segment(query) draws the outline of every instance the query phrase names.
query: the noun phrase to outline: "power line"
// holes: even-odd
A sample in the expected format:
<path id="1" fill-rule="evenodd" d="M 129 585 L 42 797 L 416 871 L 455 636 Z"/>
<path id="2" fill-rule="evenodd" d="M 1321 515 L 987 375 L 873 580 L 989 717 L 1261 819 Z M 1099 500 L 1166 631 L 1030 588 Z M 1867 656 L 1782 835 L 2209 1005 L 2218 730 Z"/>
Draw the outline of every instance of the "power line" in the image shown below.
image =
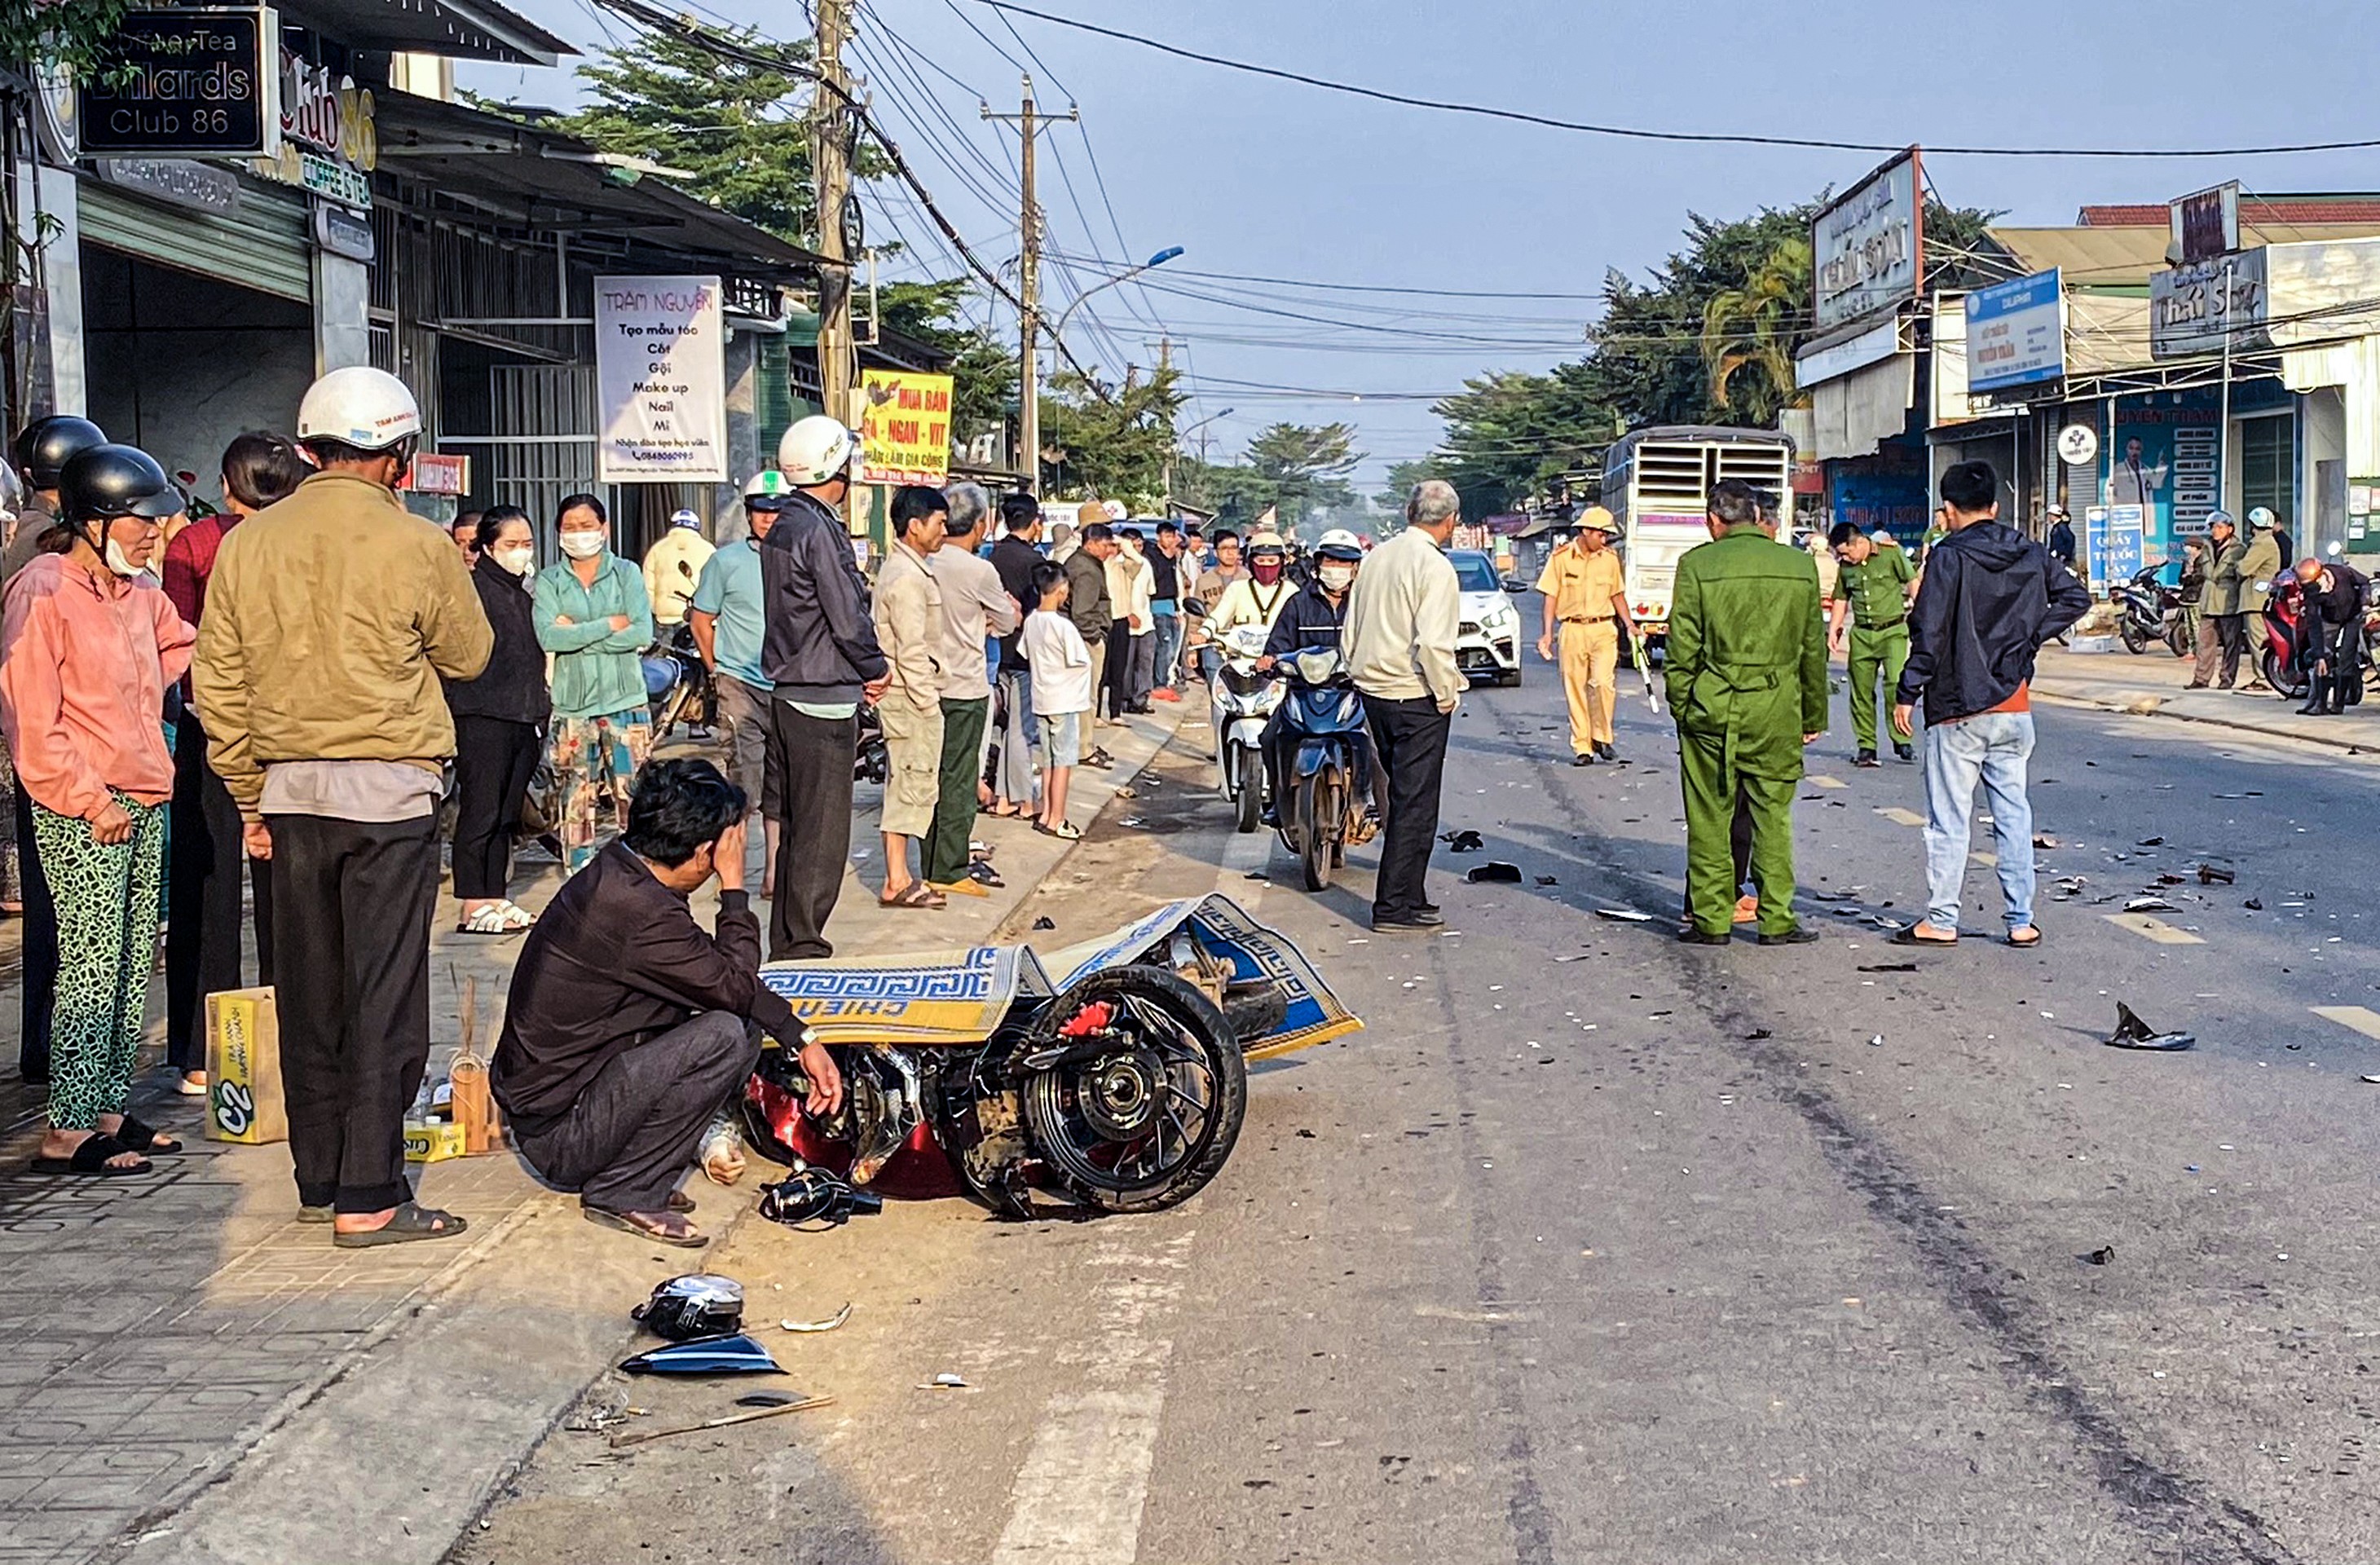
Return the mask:
<path id="1" fill-rule="evenodd" d="M 1674 131 L 1567 120 L 1514 109 L 1421 98 L 1198 52 L 1148 37 L 1035 9 L 1008 0 L 974 0 L 989 8 L 1133 44 L 1200 64 L 1402 106 L 1615 138 L 1678 143 L 1761 146 L 1891 154 L 1907 150 L 1905 145 L 1742 133 Z M 1927 147 L 1931 154 L 2036 158 L 2212 159 L 2289 154 L 2380 148 L 2380 138 L 2337 141 L 2213 149 L 2087 148 L 2018 148 L 1950 145 Z"/>
<path id="2" fill-rule="evenodd" d="M 1249 283 L 1327 291 L 1460 298 L 1505 298 L 1527 300 L 1569 300 L 1598 302 L 1606 296 L 1600 293 L 1502 290 L 1472 290 L 1331 282 L 1206 271 L 1168 266 L 1167 271 L 1171 276 Z"/>

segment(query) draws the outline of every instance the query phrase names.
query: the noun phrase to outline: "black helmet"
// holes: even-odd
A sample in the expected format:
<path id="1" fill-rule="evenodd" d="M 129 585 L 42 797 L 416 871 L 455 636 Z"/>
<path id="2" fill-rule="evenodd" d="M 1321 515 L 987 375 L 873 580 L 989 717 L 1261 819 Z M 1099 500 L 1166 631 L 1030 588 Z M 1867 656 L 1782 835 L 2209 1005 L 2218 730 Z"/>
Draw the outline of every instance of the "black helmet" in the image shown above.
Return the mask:
<path id="1" fill-rule="evenodd" d="M 741 1329 L 745 1291 L 735 1280 L 715 1274 L 685 1274 L 657 1284 L 649 1302 L 631 1310 L 632 1316 L 657 1334 L 675 1341 L 736 1332 Z"/>
<path id="2" fill-rule="evenodd" d="M 60 521 L 74 527 L 88 521 L 130 516 L 163 518 L 182 510 L 185 503 L 158 463 L 144 451 L 127 445 L 102 443 L 77 452 L 57 477 Z"/>
<path id="3" fill-rule="evenodd" d="M 79 417 L 59 415 L 37 419 L 25 426 L 17 438 L 14 454 L 16 464 L 28 486 L 37 490 L 56 488 L 67 461 L 79 452 L 106 443 L 107 437 L 96 424 Z"/>

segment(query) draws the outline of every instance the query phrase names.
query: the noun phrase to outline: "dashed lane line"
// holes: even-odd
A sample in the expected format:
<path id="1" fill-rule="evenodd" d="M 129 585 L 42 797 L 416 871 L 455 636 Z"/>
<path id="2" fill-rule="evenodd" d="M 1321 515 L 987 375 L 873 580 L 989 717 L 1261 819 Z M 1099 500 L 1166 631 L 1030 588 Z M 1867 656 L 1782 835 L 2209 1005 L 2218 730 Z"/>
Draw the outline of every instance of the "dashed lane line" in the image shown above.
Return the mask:
<path id="1" fill-rule="evenodd" d="M 2103 915 L 2107 921 L 2156 943 L 2171 945 L 2194 945 L 2206 943 L 2201 937 L 2144 914 L 2124 913 Z"/>
<path id="2" fill-rule="evenodd" d="M 1849 784 L 1843 781 L 1829 775 L 1820 774 L 1807 774 L 1803 780 L 1808 785 L 1825 790 L 1843 790 L 1848 788 Z"/>
<path id="3" fill-rule="evenodd" d="M 1901 807 L 1880 807 L 1875 812 L 1889 820 L 1905 827 L 1921 828 L 1925 824 L 1925 818 Z"/>
<path id="4" fill-rule="evenodd" d="M 1979 867 L 1997 868 L 1998 862 L 1997 855 L 1990 852 L 1977 851 L 1970 854 L 1971 862 Z"/>
<path id="5" fill-rule="evenodd" d="M 2363 1006 L 2320 1006 L 2312 1008 L 2313 1014 L 2350 1028 L 2368 1037 L 2380 1039 L 2380 1013 Z"/>

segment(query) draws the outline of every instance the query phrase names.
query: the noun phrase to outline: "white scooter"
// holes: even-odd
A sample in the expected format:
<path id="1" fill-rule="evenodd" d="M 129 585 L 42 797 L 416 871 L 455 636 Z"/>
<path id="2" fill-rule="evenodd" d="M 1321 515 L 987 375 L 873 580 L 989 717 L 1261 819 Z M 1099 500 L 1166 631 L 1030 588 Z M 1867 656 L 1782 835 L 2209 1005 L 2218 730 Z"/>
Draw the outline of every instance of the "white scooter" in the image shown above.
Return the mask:
<path id="1" fill-rule="evenodd" d="M 1262 741 L 1269 720 L 1283 698 L 1283 682 L 1280 674 L 1257 668 L 1269 633 L 1262 625 L 1247 625 L 1226 633 L 1219 647 L 1220 659 L 1210 683 L 1210 710 L 1220 791 L 1224 798 L 1235 804 L 1237 831 L 1251 834 L 1258 829 L 1267 802 Z"/>

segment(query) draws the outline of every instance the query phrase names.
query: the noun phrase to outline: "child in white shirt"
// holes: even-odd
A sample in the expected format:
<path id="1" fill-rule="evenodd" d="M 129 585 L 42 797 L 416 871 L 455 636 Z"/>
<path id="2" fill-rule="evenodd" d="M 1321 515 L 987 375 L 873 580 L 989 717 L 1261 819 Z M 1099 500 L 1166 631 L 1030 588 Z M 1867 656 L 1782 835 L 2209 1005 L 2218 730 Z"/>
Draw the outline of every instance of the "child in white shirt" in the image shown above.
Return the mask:
<path id="1" fill-rule="evenodd" d="M 1024 622 L 1023 645 L 1030 669 L 1033 716 L 1039 726 L 1045 750 L 1042 812 L 1035 831 L 1068 841 L 1079 839 L 1081 831 L 1066 819 L 1065 808 L 1072 771 L 1080 761 L 1080 715 L 1092 708 L 1091 657 L 1083 637 L 1063 612 L 1069 588 L 1062 566 L 1046 562 L 1034 567 L 1032 581 L 1039 607 Z"/>

